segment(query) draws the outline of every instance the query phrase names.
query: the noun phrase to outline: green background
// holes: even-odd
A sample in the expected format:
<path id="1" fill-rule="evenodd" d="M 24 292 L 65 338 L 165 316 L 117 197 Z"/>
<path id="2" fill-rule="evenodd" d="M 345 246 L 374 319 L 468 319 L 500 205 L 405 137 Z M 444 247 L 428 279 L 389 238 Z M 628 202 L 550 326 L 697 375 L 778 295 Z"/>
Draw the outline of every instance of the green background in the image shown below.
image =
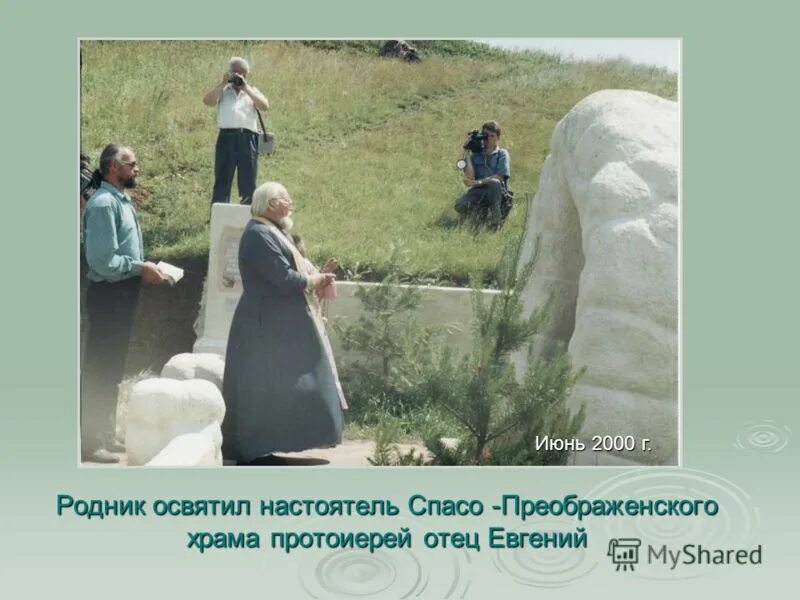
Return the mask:
<path id="1" fill-rule="evenodd" d="M 269 598 L 346 597 L 501 598 L 529 598 L 544 592 L 569 599 L 579 593 L 658 598 L 682 594 L 745 597 L 766 589 L 790 589 L 796 584 L 798 460 L 798 388 L 797 377 L 798 299 L 796 235 L 800 206 L 796 199 L 797 18 L 776 2 L 750 3 L 738 9 L 726 3 L 669 2 L 499 3 L 238 2 L 203 10 L 197 3 L 135 2 L 86 2 L 70 5 L 4 0 L 0 13 L 3 76 L 2 143 L 4 292 L 1 393 L 0 591 L 8 598 L 80 597 L 85 598 L 193 597 L 212 598 L 233 594 Z M 381 38 L 613 36 L 682 38 L 683 179 L 682 376 L 683 469 L 467 469 L 125 470 L 77 468 L 78 310 L 78 249 L 74 157 L 78 150 L 77 38 L 84 37 L 360 37 Z M 489 525 L 534 530 L 536 525 L 490 514 L 474 519 L 393 517 L 355 520 L 240 518 L 121 518 L 102 521 L 55 516 L 58 492 L 85 498 L 252 498 L 389 498 L 404 507 L 407 496 L 417 492 L 433 498 L 478 498 L 491 505 L 505 492 L 533 498 L 555 498 L 574 493 L 603 498 L 714 497 L 723 508 L 717 517 L 674 519 L 587 518 L 587 552 L 491 551 L 485 541 Z M 266 544 L 271 530 L 393 531 L 408 526 L 416 541 L 411 551 L 340 556 L 330 551 L 216 550 L 200 554 L 186 549 L 187 531 L 259 531 Z M 605 553 L 610 536 L 637 536 L 730 548 L 763 545 L 763 565 L 672 570 L 641 566 L 636 573 L 615 572 Z M 484 549 L 480 553 L 424 549 L 421 534 L 428 531 L 480 531 Z M 772 425 L 780 429 L 781 442 L 766 448 L 738 448 L 748 424 Z M 540 530 L 550 530 L 558 520 L 544 518 Z M 108 81 L 110 99 L 116 82 Z"/>

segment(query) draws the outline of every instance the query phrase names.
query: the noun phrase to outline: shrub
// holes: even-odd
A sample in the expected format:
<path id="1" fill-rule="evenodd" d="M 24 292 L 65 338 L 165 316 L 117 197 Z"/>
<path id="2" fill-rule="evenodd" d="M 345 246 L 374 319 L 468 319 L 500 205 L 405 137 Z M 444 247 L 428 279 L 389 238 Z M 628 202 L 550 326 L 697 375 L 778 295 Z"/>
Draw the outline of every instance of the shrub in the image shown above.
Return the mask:
<path id="1" fill-rule="evenodd" d="M 471 353 L 459 355 L 450 348 L 442 347 L 428 369 L 424 385 L 428 397 L 451 414 L 460 429 L 458 442 L 453 446 L 442 443 L 443 431 L 431 431 L 425 437 L 426 444 L 433 457 L 433 464 L 525 464 L 529 465 L 564 464 L 569 456 L 567 451 L 535 450 L 536 439 L 545 436 L 566 438 L 576 435 L 585 419 L 583 406 L 575 415 L 565 405 L 571 389 L 583 371 L 573 371 L 570 359 L 563 348 L 558 348 L 549 356 L 535 355 L 532 350 L 532 340 L 544 323 L 549 312 L 550 303 L 533 311 L 530 317 L 523 318 L 522 293 L 532 273 L 538 253 L 538 242 L 532 259 L 521 268 L 517 268 L 521 244 L 517 241 L 506 246 L 498 269 L 501 291 L 487 303 L 477 289 L 473 296 L 475 347 Z M 528 351 L 527 367 L 521 381 L 516 378 L 511 355 L 527 347 Z"/>
<path id="2" fill-rule="evenodd" d="M 348 325 L 339 322 L 333 323 L 344 349 L 358 354 L 358 358 L 342 369 L 342 383 L 351 408 L 349 418 L 368 426 L 379 423 L 387 416 L 405 418 L 415 409 L 422 408 L 428 400 L 421 394 L 420 380 L 426 362 L 431 358 L 430 349 L 434 339 L 444 329 L 436 327 L 421 327 L 416 321 L 414 313 L 419 307 L 421 296 L 418 286 L 401 284 L 405 258 L 400 245 L 395 244 L 389 249 L 388 272 L 378 284 L 359 287 L 356 293 L 363 309 L 356 322 Z M 412 278 L 404 283 L 415 282 Z"/>

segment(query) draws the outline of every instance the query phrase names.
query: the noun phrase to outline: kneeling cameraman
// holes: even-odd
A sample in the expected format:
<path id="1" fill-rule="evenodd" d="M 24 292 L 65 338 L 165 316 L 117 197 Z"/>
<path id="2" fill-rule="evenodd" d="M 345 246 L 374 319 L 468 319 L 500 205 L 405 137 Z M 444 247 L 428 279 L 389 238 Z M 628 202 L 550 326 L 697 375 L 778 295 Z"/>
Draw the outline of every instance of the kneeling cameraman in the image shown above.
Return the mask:
<path id="1" fill-rule="evenodd" d="M 472 152 L 464 165 L 464 184 L 470 188 L 455 204 L 455 209 L 463 218 L 470 217 L 475 225 L 485 224 L 498 229 L 510 210 L 511 196 L 507 189 L 507 181 L 510 176 L 510 156 L 507 150 L 500 148 L 498 144 L 501 134 L 500 125 L 495 121 L 487 121 L 483 125 L 480 133 L 473 131 L 464 149 Z"/>

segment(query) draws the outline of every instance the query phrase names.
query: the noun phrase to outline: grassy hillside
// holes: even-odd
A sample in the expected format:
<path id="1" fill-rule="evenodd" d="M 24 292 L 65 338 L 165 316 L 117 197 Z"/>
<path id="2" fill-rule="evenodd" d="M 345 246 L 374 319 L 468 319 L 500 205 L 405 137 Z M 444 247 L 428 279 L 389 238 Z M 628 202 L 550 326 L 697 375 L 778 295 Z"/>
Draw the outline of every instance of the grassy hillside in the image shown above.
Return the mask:
<path id="1" fill-rule="evenodd" d="M 635 67 L 623 61 L 604 63 L 563 63 L 558 57 L 537 52 L 511 53 L 464 41 L 416 42 L 424 61 L 416 65 L 377 56 L 378 42 L 92 41 L 82 42 L 81 99 L 81 148 L 95 159 L 109 140 L 133 146 L 143 167 L 135 197 L 140 206 L 147 254 L 167 258 L 202 255 L 208 250 L 207 225 L 213 181 L 213 148 L 216 137 L 215 110 L 202 105 L 201 96 L 218 82 L 231 55 L 242 55 L 251 62 L 250 82 L 264 92 L 272 104 L 266 120 L 278 139 L 278 150 L 269 158 L 260 158 L 258 182 L 275 178 L 288 186 L 297 207 L 295 231 L 303 235 L 313 259 L 336 255 L 347 270 L 368 270 L 378 276 L 385 268 L 389 244 L 400 240 L 408 250 L 409 271 L 439 281 L 464 282 L 470 272 L 480 271 L 490 280 L 505 237 L 521 232 L 524 209 L 523 194 L 534 193 L 554 126 L 575 103 L 594 91 L 609 88 L 639 89 L 675 99 L 677 78 L 662 69 Z M 502 232 L 472 234 L 454 227 L 453 202 L 464 190 L 456 165 L 466 133 L 488 119 L 496 119 L 504 129 L 500 145 L 509 149 L 512 160 L 511 186 L 519 202 Z"/>

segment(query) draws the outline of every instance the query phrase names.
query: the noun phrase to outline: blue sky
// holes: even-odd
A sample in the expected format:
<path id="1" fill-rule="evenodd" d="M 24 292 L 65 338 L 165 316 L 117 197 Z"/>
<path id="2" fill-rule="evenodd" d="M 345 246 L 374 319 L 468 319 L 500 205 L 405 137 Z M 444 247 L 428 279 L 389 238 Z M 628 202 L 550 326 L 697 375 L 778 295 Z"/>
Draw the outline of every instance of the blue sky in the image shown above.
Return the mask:
<path id="1" fill-rule="evenodd" d="M 666 68 L 670 71 L 677 73 L 680 65 L 680 38 L 481 38 L 475 40 L 495 46 L 511 49 L 534 49 L 557 53 L 565 57 L 580 60 L 598 60 L 624 57 L 634 62 Z"/>

